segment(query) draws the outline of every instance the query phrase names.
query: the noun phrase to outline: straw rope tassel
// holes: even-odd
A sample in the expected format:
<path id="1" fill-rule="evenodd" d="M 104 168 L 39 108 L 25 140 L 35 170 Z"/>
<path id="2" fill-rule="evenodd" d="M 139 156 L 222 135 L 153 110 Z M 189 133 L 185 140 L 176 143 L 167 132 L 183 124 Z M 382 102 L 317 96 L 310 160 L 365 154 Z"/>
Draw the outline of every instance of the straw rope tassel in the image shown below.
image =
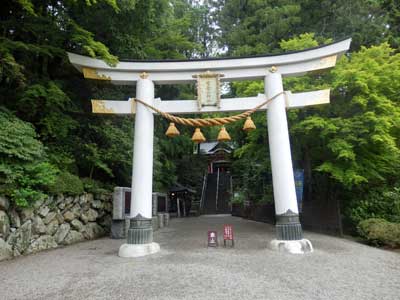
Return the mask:
<path id="1" fill-rule="evenodd" d="M 166 132 L 165 133 L 166 136 L 170 137 L 174 137 L 180 135 L 180 134 L 179 130 L 178 130 L 173 122 L 172 121 L 169 125 L 169 126 Z"/>
<path id="2" fill-rule="evenodd" d="M 196 128 L 194 133 L 192 137 L 192 141 L 196 142 L 197 143 L 201 143 L 206 141 L 206 139 L 201 131 L 201 129 L 200 128 Z"/>
<path id="3" fill-rule="evenodd" d="M 220 141 L 227 141 L 231 140 L 231 138 L 229 134 L 226 130 L 225 126 L 222 126 L 218 135 L 217 140 Z"/>
<path id="4" fill-rule="evenodd" d="M 249 115 L 246 120 L 244 124 L 243 129 L 245 131 L 250 131 L 256 129 L 256 127 L 253 121 Z"/>

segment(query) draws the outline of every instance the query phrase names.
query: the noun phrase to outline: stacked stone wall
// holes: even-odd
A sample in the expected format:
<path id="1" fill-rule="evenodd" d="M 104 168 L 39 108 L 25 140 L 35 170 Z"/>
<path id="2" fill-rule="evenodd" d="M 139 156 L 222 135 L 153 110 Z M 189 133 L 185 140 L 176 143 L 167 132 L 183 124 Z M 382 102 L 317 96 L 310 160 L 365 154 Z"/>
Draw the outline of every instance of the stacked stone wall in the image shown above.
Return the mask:
<path id="1" fill-rule="evenodd" d="M 102 195 L 84 194 L 79 196 L 68 196 L 60 195 L 35 202 L 32 207 L 26 208 L 21 208 L 13 207 L 7 198 L 0 196 L 0 261 L 23 255 L 34 253 L 41 251 L 75 243 L 81 241 L 94 239 L 105 235 L 109 233 L 111 224 L 112 202 L 112 195 Z"/>

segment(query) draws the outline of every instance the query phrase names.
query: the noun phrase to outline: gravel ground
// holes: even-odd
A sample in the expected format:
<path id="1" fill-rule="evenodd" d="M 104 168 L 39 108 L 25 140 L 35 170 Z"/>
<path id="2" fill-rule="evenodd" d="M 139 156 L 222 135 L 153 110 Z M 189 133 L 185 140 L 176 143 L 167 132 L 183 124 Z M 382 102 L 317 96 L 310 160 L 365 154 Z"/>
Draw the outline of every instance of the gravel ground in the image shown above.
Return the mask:
<path id="1" fill-rule="evenodd" d="M 313 244 L 316 252 L 305 255 L 292 255 L 279 253 L 266 249 L 267 242 L 274 237 L 274 227 L 270 225 L 228 216 L 204 216 L 182 219 L 172 219 L 169 227 L 161 229 L 155 233 L 155 241 L 159 243 L 162 249 L 158 254 L 134 259 L 118 258 L 117 252 L 122 240 L 103 239 L 76 244 L 68 247 L 40 253 L 0 263 L 0 299 L 192 299 L 303 299 L 307 300 L 318 299 L 391 299 L 396 300 L 400 299 L 400 254 L 370 247 L 347 240 L 308 232 L 304 234 Z M 216 249 L 206 247 L 207 230 L 216 230 L 222 234 L 222 226 L 227 223 L 233 225 L 236 242 L 235 249 L 220 247 Z"/>

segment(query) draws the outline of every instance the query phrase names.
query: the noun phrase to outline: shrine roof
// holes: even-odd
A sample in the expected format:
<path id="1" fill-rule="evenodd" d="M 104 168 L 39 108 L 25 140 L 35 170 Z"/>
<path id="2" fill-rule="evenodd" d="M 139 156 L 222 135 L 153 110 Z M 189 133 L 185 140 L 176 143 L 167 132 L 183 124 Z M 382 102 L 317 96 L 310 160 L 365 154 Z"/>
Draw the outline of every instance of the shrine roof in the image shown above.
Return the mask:
<path id="1" fill-rule="evenodd" d="M 202 154 L 209 155 L 213 154 L 219 150 L 222 150 L 228 153 L 231 153 L 234 148 L 232 144 L 231 143 L 215 141 L 211 141 L 209 142 L 205 142 L 200 144 L 200 153 Z"/>
<path id="2" fill-rule="evenodd" d="M 196 191 L 189 187 L 181 185 L 183 184 L 177 183 L 175 185 L 169 188 L 169 192 L 172 193 L 183 192 L 196 193 Z"/>

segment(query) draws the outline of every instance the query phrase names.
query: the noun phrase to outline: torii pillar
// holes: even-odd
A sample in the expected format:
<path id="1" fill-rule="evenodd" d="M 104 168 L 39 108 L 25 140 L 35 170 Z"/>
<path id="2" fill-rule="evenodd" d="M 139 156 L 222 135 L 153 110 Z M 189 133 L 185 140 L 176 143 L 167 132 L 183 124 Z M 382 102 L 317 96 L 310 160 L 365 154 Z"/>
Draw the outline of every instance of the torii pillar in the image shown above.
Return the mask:
<path id="1" fill-rule="evenodd" d="M 130 216 L 130 225 L 127 234 L 127 243 L 120 246 L 119 253 L 119 257 L 137 257 L 157 252 L 161 249 L 158 243 L 153 242 L 152 213 L 152 193 L 153 171 L 153 153 L 154 131 L 154 116 L 152 111 L 143 105 L 138 105 L 136 109 L 133 158 L 132 181 Z M 154 103 L 154 84 L 148 77 L 148 73 L 142 73 L 137 83 L 136 92 L 136 97 L 149 104 Z"/>
<path id="2" fill-rule="evenodd" d="M 287 121 L 285 97 L 282 93 L 268 105 L 267 115 L 269 144 L 272 174 L 276 221 L 276 239 L 272 240 L 270 244 L 273 249 L 293 253 L 301 253 L 312 252 L 313 248 L 309 240 L 303 239 L 302 228 L 299 219 L 299 214 L 295 186 Z M 268 72 L 264 80 L 266 85 L 264 85 L 266 97 L 270 98 L 277 94 L 283 92 L 282 77 L 279 71 L 276 67 L 272 67 Z"/>

